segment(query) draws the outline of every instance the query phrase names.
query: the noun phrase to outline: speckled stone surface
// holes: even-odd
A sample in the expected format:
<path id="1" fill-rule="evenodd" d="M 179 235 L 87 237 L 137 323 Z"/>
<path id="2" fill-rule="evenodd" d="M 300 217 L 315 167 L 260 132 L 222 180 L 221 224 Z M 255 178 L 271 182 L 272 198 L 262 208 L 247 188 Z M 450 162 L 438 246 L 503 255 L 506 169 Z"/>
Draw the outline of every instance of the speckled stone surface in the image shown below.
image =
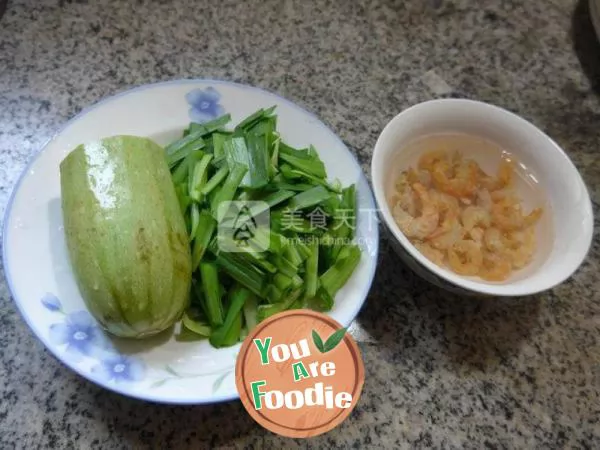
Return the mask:
<path id="1" fill-rule="evenodd" d="M 368 171 L 371 150 L 382 127 L 397 112 L 415 103 L 442 96 L 460 96 L 492 102 L 528 118 L 555 138 L 568 152 L 587 183 L 596 209 L 600 202 L 600 50 L 590 24 L 586 3 L 573 0 L 485 0 L 315 0 L 220 1 L 10 0 L 0 24 L 0 213 L 4 210 L 15 181 L 28 160 L 63 122 L 91 103 L 132 86 L 160 80 L 197 77 L 219 78 L 255 85 L 274 91 L 315 112 L 341 136 Z M 70 372 L 49 354 L 34 337 L 16 311 L 2 275 L 0 287 L 0 448 L 324 448 L 600 448 L 600 244 L 597 233 L 588 259 L 574 277 L 553 291 L 535 297 L 505 300 L 461 299 L 436 289 L 412 275 L 383 240 L 378 273 L 366 305 L 358 317 L 367 376 L 359 406 L 339 429 L 309 441 L 282 439 L 258 427 L 237 402 L 207 407 L 175 407 L 147 404 L 104 391 Z"/>

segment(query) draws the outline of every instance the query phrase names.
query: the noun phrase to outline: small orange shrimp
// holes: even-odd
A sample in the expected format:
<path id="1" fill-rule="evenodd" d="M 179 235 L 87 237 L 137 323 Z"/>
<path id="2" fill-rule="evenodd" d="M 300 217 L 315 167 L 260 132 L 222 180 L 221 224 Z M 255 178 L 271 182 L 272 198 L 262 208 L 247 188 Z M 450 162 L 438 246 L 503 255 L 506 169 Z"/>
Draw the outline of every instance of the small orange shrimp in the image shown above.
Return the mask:
<path id="1" fill-rule="evenodd" d="M 411 187 L 406 187 L 402 192 L 398 191 L 392 199 L 392 203 L 398 206 L 407 212 L 412 216 L 416 216 L 418 207 L 416 197 L 414 192 Z"/>
<path id="2" fill-rule="evenodd" d="M 478 274 L 482 265 L 483 257 L 480 247 L 474 241 L 466 240 L 461 240 L 454 243 L 448 250 L 448 260 L 450 268 L 459 275 L 468 276 L 474 276 Z"/>
<path id="3" fill-rule="evenodd" d="M 406 188 L 410 187 L 410 184 L 408 180 L 408 173 L 407 171 L 403 171 L 398 177 L 395 182 L 395 190 L 399 192 L 403 192 Z"/>
<path id="4" fill-rule="evenodd" d="M 462 211 L 461 216 L 461 220 L 464 227 L 466 231 L 469 231 L 475 227 L 475 226 L 480 225 L 484 228 L 488 228 L 491 223 L 491 218 L 489 213 L 483 208 L 476 206 L 468 206 Z"/>
<path id="5" fill-rule="evenodd" d="M 505 256 L 494 253 L 483 252 L 482 264 L 479 275 L 482 279 L 489 281 L 504 281 L 510 276 L 512 268 L 511 261 Z"/>
<path id="6" fill-rule="evenodd" d="M 477 227 L 473 227 L 472 229 L 467 232 L 467 236 L 470 238 L 479 245 L 482 246 L 483 244 L 485 230 L 483 228 Z"/>
<path id="7" fill-rule="evenodd" d="M 502 234 L 499 229 L 493 227 L 485 230 L 483 240 L 485 246 L 490 252 L 495 253 L 499 253 L 504 251 L 504 247 L 503 238 Z"/>
<path id="8" fill-rule="evenodd" d="M 408 182 L 411 186 L 415 183 L 419 183 L 428 188 L 430 187 L 431 183 L 431 174 L 426 170 L 415 170 L 414 168 L 410 168 L 407 172 L 406 178 Z"/>
<path id="9" fill-rule="evenodd" d="M 531 262 L 535 253 L 536 247 L 535 229 L 532 227 L 522 231 L 514 231 L 506 234 L 502 237 L 504 252 L 511 262 L 514 269 L 521 269 Z"/>
<path id="10" fill-rule="evenodd" d="M 444 254 L 443 252 L 432 247 L 428 243 L 419 241 L 415 241 L 413 244 L 417 249 L 421 253 L 427 258 L 437 265 L 440 266 L 444 266 Z"/>
<path id="11" fill-rule="evenodd" d="M 505 231 L 512 231 L 522 229 L 526 227 L 534 225 L 538 221 L 542 214 L 541 208 L 536 208 L 529 214 L 525 216 L 523 215 L 521 205 L 519 204 L 511 204 L 503 201 L 495 204 L 492 207 L 492 222 L 499 228 Z"/>
<path id="12" fill-rule="evenodd" d="M 417 172 L 414 168 L 410 167 L 406 173 L 406 179 L 408 184 L 411 185 L 417 182 L 419 182 L 419 177 Z"/>
<path id="13" fill-rule="evenodd" d="M 394 207 L 393 214 L 395 219 L 402 232 L 409 238 L 424 239 L 429 235 L 438 227 L 439 215 L 436 204 L 431 199 L 429 193 L 425 187 L 419 183 L 414 183 L 413 188 L 421 203 L 421 211 L 420 216 L 416 217 L 412 216 L 406 211 L 399 207 Z"/>
<path id="14" fill-rule="evenodd" d="M 439 228 L 438 228 L 427 237 L 428 243 L 434 248 L 441 250 L 446 250 L 459 240 L 463 239 L 464 235 L 464 231 L 457 216 L 452 213 L 447 213 L 445 217 Z"/>
<path id="15" fill-rule="evenodd" d="M 520 199 L 515 191 L 511 189 L 501 189 L 489 193 L 493 203 L 497 203 L 504 202 L 509 204 L 513 204 L 515 205 L 520 203 Z"/>
<path id="16" fill-rule="evenodd" d="M 511 159 L 503 158 L 500 164 L 496 178 L 492 177 L 486 175 L 481 177 L 480 182 L 481 186 L 491 191 L 495 191 L 511 186 L 513 181 L 514 163 Z"/>
<path id="17" fill-rule="evenodd" d="M 420 170 L 418 173 L 418 182 L 419 182 L 423 185 L 429 189 L 432 183 L 432 180 L 430 172 L 425 170 Z"/>
<path id="18" fill-rule="evenodd" d="M 491 208 L 493 204 L 493 201 L 490 193 L 487 189 L 483 188 L 484 189 L 479 189 L 477 192 L 477 196 L 476 205 L 484 209 L 489 212 L 491 211 Z"/>
<path id="19" fill-rule="evenodd" d="M 432 172 L 432 181 L 434 186 L 438 189 L 448 194 L 461 198 L 467 198 L 473 195 L 477 188 L 477 182 L 478 176 L 477 172 L 478 168 L 477 164 L 473 161 L 464 161 L 456 170 L 453 178 L 451 169 L 447 163 L 441 162 L 436 163 Z"/>
<path id="20" fill-rule="evenodd" d="M 537 223 L 537 222 L 541 217 L 543 213 L 543 209 L 538 207 L 539 208 L 534 208 L 528 215 L 524 217 L 525 225 L 527 227 L 531 227 Z"/>
<path id="21" fill-rule="evenodd" d="M 460 206 L 457 199 L 445 193 L 433 190 L 429 193 L 436 193 L 432 195 L 434 195 L 437 202 L 437 206 L 442 220 L 447 216 L 451 216 L 458 217 L 460 213 Z"/>
<path id="22" fill-rule="evenodd" d="M 419 159 L 418 164 L 418 168 L 422 170 L 431 171 L 433 170 L 435 164 L 440 161 L 446 161 L 448 158 L 448 154 L 443 150 L 436 150 L 434 151 L 428 152 L 422 155 Z"/>
<path id="23" fill-rule="evenodd" d="M 520 204 L 512 204 L 503 201 L 494 204 L 491 211 L 493 224 L 504 231 L 517 230 L 523 227 L 523 217 Z"/>
<path id="24" fill-rule="evenodd" d="M 511 186 L 513 181 L 514 165 L 514 161 L 507 158 L 503 158 L 500 164 L 498 171 L 497 178 L 497 184 L 499 189 Z"/>

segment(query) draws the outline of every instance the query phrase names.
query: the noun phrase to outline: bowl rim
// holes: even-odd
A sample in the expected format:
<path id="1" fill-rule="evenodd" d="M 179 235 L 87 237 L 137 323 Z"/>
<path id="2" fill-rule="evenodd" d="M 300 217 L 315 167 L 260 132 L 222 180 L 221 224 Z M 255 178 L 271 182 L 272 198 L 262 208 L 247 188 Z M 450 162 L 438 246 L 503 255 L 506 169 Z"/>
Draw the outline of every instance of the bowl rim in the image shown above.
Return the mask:
<path id="1" fill-rule="evenodd" d="M 593 237 L 593 211 L 588 189 L 576 167 L 566 153 L 553 139 L 532 123 L 520 116 L 501 107 L 480 101 L 467 99 L 450 99 L 429 100 L 415 104 L 397 114 L 388 122 L 379 135 L 374 148 L 371 163 L 371 176 L 373 187 L 373 191 L 378 208 L 380 217 L 393 236 L 402 246 L 404 250 L 422 266 L 445 281 L 453 285 L 470 291 L 493 296 L 508 297 L 515 297 L 536 294 L 550 289 L 562 283 L 573 275 L 578 269 L 586 258 L 590 250 Z M 583 215 L 591 222 L 591 227 L 586 227 L 585 250 L 581 252 L 559 277 L 551 278 L 545 283 L 539 283 L 535 286 L 528 284 L 518 287 L 511 284 L 495 284 L 471 280 L 440 267 L 422 255 L 401 231 L 392 216 L 385 194 L 383 174 L 376 169 L 377 164 L 381 158 L 383 142 L 390 130 L 397 127 L 407 117 L 413 114 L 419 109 L 435 107 L 439 105 L 450 105 L 452 104 L 473 109 L 477 108 L 500 113 L 515 120 L 529 133 L 536 134 L 545 139 L 550 147 L 569 164 L 569 168 L 573 175 L 573 179 L 585 195 Z"/>

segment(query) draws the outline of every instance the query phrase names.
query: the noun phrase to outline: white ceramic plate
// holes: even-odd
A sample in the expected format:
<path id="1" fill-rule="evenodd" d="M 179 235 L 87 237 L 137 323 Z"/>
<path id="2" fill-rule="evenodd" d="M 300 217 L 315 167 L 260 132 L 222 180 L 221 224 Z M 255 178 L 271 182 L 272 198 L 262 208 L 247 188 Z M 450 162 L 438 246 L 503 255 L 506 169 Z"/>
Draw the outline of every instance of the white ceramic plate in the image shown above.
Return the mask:
<path id="1" fill-rule="evenodd" d="M 102 332 L 86 310 L 70 268 L 63 232 L 60 193 L 59 165 L 63 158 L 80 143 L 118 134 L 147 136 L 164 145 L 179 136 L 190 121 L 206 121 L 226 112 L 231 114 L 233 125 L 259 108 L 277 105 L 278 127 L 288 144 L 300 147 L 312 144 L 317 148 L 331 178 L 339 178 L 344 185 L 357 182 L 358 200 L 357 239 L 364 252 L 355 274 L 338 294 L 330 316 L 346 326 L 351 323 L 365 300 L 375 272 L 378 248 L 378 233 L 374 203 L 370 189 L 358 163 L 342 141 L 317 118 L 289 101 L 263 90 L 237 84 L 210 80 L 184 80 L 143 86 L 103 100 L 72 119 L 33 159 L 20 178 L 8 206 L 4 224 L 4 266 L 9 286 L 18 308 L 33 331 L 55 356 L 78 373 L 104 387 L 123 394 L 151 401 L 184 404 L 212 403 L 237 398 L 234 376 L 235 359 L 240 346 L 217 350 L 205 342 L 184 343 L 176 341 L 173 335 L 164 335 L 144 341 L 129 341 L 111 338 Z"/>

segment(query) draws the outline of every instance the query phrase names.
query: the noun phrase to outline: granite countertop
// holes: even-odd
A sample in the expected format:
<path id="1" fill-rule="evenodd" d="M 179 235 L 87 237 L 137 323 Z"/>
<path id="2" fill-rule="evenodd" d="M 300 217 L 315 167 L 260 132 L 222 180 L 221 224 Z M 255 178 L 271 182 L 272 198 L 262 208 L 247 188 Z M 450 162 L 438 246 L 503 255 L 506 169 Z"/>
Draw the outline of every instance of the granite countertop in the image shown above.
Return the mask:
<path id="1" fill-rule="evenodd" d="M 15 181 L 28 160 L 63 122 L 91 103 L 116 92 L 144 83 L 181 78 L 219 78 L 258 86 L 277 92 L 314 112 L 343 138 L 368 172 L 371 150 L 381 129 L 392 116 L 416 102 L 447 96 L 465 97 L 494 103 L 520 114 L 548 132 L 568 152 L 587 183 L 596 210 L 600 200 L 600 46 L 593 35 L 586 0 L 490 0 L 483 2 L 464 0 L 315 0 L 218 1 L 10 0 L 0 24 L 0 214 L 4 209 Z M 148 404 L 106 392 L 68 370 L 45 350 L 21 319 L 0 273 L 0 448 L 333 448 L 600 448 L 600 241 L 596 237 L 587 261 L 569 281 L 547 293 L 528 298 L 481 300 L 459 298 L 435 288 L 410 273 L 383 239 L 377 276 L 367 301 L 357 320 L 357 334 L 367 370 L 365 387 L 358 407 L 338 429 L 309 441 L 282 439 L 258 427 L 237 402 L 201 407 L 179 407 Z"/>

